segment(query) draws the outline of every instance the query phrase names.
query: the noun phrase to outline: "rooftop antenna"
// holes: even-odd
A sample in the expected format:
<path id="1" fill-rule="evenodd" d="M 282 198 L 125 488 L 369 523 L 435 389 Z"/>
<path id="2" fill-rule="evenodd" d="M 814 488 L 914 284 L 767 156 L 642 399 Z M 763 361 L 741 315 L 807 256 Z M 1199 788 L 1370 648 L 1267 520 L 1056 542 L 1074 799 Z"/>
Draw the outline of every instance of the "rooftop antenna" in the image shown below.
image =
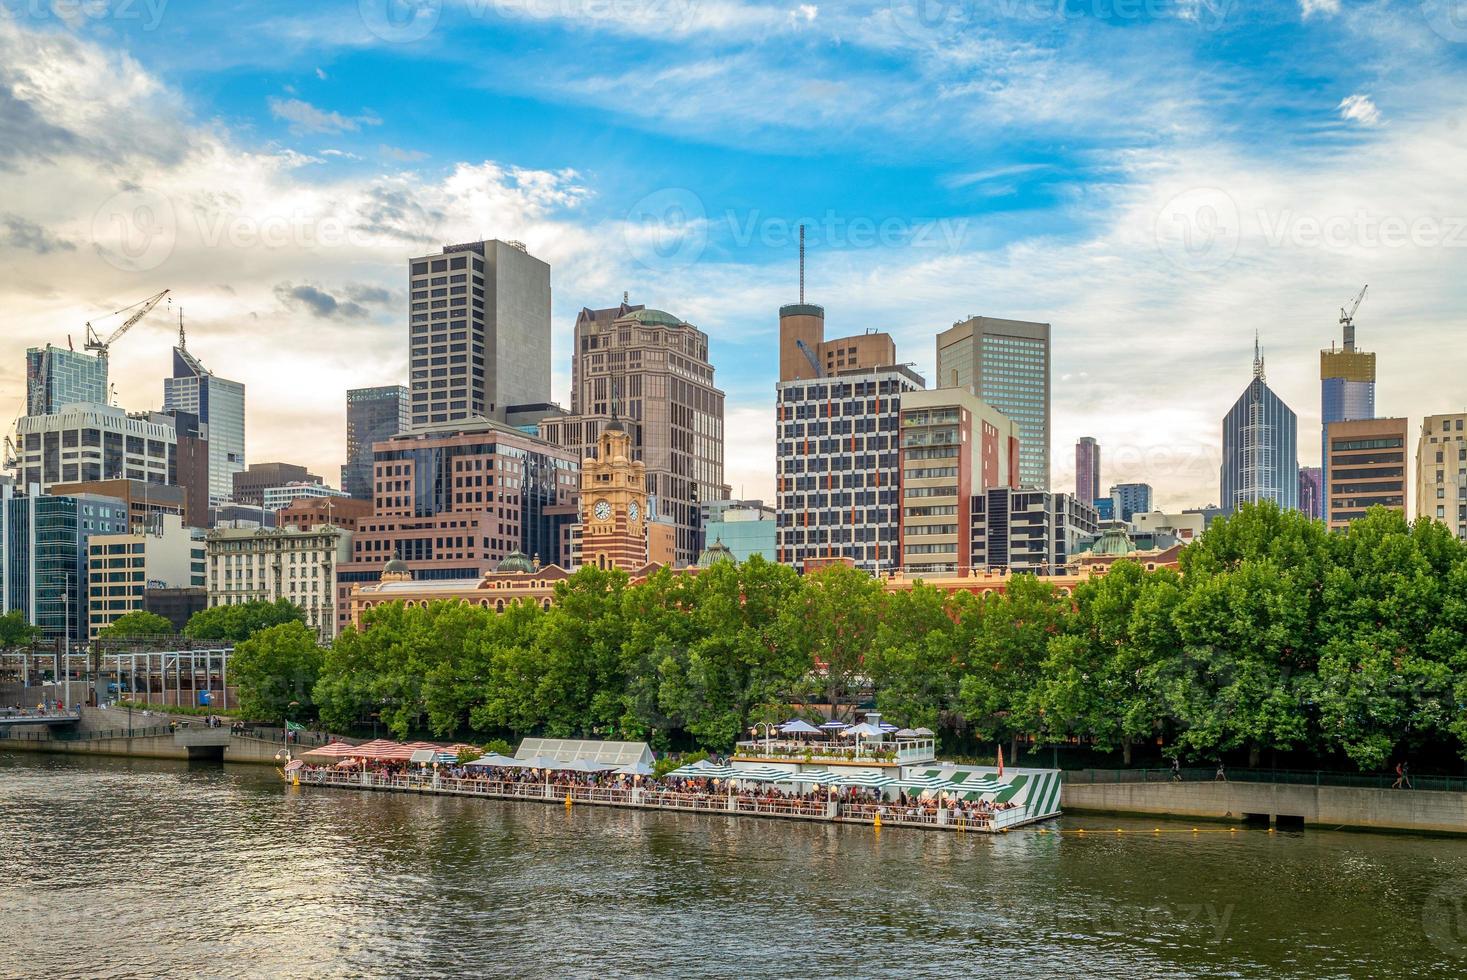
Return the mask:
<path id="1" fill-rule="evenodd" d="M 805 301 L 805 227 L 803 223 L 799 227 L 799 302 L 803 305 Z"/>
<path id="2" fill-rule="evenodd" d="M 623 305 L 629 305 L 629 291 L 624 291 L 623 296 Z"/>
<path id="3" fill-rule="evenodd" d="M 186 338 L 184 324 L 183 310 L 181 304 L 178 310 L 179 316 L 179 341 L 178 345 L 181 350 L 186 349 Z"/>
<path id="4" fill-rule="evenodd" d="M 1254 378 L 1261 381 L 1266 381 L 1264 366 L 1264 360 L 1257 332 L 1255 332 L 1255 353 L 1253 370 Z"/>

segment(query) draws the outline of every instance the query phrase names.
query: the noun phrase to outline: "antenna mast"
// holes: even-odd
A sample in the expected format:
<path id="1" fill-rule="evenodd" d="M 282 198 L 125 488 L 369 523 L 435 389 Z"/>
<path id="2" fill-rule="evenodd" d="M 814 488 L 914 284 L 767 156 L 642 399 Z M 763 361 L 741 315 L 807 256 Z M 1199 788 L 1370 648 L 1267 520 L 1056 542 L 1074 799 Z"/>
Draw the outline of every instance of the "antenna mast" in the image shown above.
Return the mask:
<path id="1" fill-rule="evenodd" d="M 805 227 L 803 223 L 799 227 L 799 302 L 803 305 L 805 301 Z"/>

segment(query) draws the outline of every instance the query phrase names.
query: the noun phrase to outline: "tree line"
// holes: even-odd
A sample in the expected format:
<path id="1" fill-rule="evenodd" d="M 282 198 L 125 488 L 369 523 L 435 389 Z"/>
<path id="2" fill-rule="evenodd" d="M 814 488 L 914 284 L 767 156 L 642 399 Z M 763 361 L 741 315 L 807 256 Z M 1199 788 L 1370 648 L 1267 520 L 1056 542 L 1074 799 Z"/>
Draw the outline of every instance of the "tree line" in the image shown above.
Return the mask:
<path id="1" fill-rule="evenodd" d="M 1467 755 L 1467 547 L 1441 525 L 1377 509 L 1339 534 L 1300 514 L 1264 504 L 1217 521 L 1180 555 L 1181 573 L 1122 560 L 1065 596 L 1044 579 L 1018 574 L 1004 592 L 946 594 L 923 584 L 894 593 L 863 572 L 837 566 L 804 576 L 756 557 L 687 575 L 663 570 L 633 585 L 624 573 L 584 567 L 559 586 L 551 609 L 520 602 L 500 614 L 459 602 L 375 607 L 324 650 L 298 618 L 265 627 L 238 645 L 230 668 L 246 711 L 270 718 L 316 719 L 333 730 L 359 730 L 376 720 L 394 735 L 650 738 L 656 745 L 727 750 L 757 722 L 785 720 L 802 706 L 827 705 L 840 715 L 873 703 L 889 720 L 935 729 L 948 752 L 976 746 L 1073 744 L 1130 757 L 1137 746 L 1190 760 L 1278 751 L 1378 769 L 1400 754 Z"/>

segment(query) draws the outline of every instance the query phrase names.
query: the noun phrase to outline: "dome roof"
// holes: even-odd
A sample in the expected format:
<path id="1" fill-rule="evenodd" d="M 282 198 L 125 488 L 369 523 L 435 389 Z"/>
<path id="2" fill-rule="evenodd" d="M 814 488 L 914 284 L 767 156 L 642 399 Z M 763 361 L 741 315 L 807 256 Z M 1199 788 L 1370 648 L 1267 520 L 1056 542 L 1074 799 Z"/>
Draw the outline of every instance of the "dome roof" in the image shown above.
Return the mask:
<path id="1" fill-rule="evenodd" d="M 520 551 L 516 549 L 499 562 L 495 568 L 496 573 L 529 573 L 535 570 L 534 565 L 530 558 Z"/>
<path id="2" fill-rule="evenodd" d="M 1091 546 L 1089 550 L 1092 555 L 1101 556 L 1123 556 L 1135 551 L 1136 548 L 1124 525 L 1114 524 L 1105 528 L 1100 536 Z"/>
<path id="3" fill-rule="evenodd" d="M 641 309 L 628 314 L 627 319 L 631 319 L 646 325 L 656 325 L 676 327 L 682 325 L 683 321 L 676 317 L 664 311 L 651 309 Z"/>
<path id="4" fill-rule="evenodd" d="M 710 568 L 714 563 L 721 561 L 736 561 L 732 551 L 718 539 L 704 548 L 695 563 L 695 567 L 702 569 Z"/>
<path id="5" fill-rule="evenodd" d="M 398 557 L 394 557 L 383 565 L 379 578 L 383 581 L 399 580 L 397 581 L 411 580 L 412 572 L 407 562 Z"/>

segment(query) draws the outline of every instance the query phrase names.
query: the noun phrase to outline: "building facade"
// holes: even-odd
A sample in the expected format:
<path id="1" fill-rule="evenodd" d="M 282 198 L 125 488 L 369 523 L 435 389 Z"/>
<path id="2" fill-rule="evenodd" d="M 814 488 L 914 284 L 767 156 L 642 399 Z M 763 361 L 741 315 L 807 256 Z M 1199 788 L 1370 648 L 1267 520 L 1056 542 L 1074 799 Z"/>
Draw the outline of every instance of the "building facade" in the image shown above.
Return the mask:
<path id="1" fill-rule="evenodd" d="M 404 560 L 416 581 L 479 577 L 516 550 L 550 564 L 559 564 L 564 526 L 577 520 L 573 505 L 580 483 L 578 456 L 499 423 L 481 421 L 464 426 L 417 428 L 377 444 L 374 451 L 374 499 L 372 516 L 358 519 L 351 561 L 342 568 L 339 589 L 344 624 L 350 586 L 378 581 L 382 565 L 395 558 Z"/>
<path id="2" fill-rule="evenodd" d="M 28 349 L 26 356 L 27 397 L 25 414 L 33 416 L 53 414 L 72 404 L 110 404 L 107 359 L 90 353 L 48 346 Z"/>
<path id="3" fill-rule="evenodd" d="M 1018 426 L 963 387 L 905 392 L 901 397 L 900 422 L 900 464 L 901 506 L 898 513 L 901 569 L 913 574 L 960 572 L 969 567 L 973 497 L 992 487 L 1014 487 L 1018 482 L 1020 443 Z"/>
<path id="4" fill-rule="evenodd" d="M 776 561 L 778 555 L 776 510 L 759 500 L 740 500 L 730 499 L 704 503 L 702 519 L 706 540 L 711 544 L 720 543 L 726 547 L 736 561 L 744 561 L 757 554 L 767 561 Z"/>
<path id="5" fill-rule="evenodd" d="M 341 469 L 341 489 L 357 500 L 371 500 L 373 495 L 373 445 L 406 430 L 411 423 L 409 388 L 399 385 L 349 389 L 346 394 L 346 462 Z"/>
<path id="6" fill-rule="evenodd" d="M 329 524 L 355 531 L 360 520 L 371 517 L 373 509 L 372 502 L 345 497 L 301 497 L 276 510 L 275 526 L 306 529 L 323 524 Z"/>
<path id="7" fill-rule="evenodd" d="M 780 327 L 780 381 L 808 380 L 856 370 L 878 368 L 896 363 L 895 341 L 889 333 L 869 330 L 862 334 L 826 340 L 823 307 L 802 302 L 784 306 L 779 309 Z"/>
<path id="8" fill-rule="evenodd" d="M 176 484 L 177 472 L 176 432 L 171 418 L 155 413 L 128 414 L 119 408 L 98 404 L 68 406 L 58 413 L 20 418 L 17 423 L 17 483 L 23 486 L 39 485 L 43 491 L 57 484 L 124 479 L 159 484 Z"/>
<path id="9" fill-rule="evenodd" d="M 245 388 L 243 384 L 218 377 L 203 366 L 196 357 L 182 346 L 173 348 L 173 377 L 164 380 L 164 412 L 185 412 L 197 417 L 202 436 L 207 442 L 209 458 L 209 504 L 214 505 L 230 499 L 233 489 L 233 475 L 246 469 Z"/>
<path id="10" fill-rule="evenodd" d="M 1253 379 L 1222 421 L 1222 462 L 1220 470 L 1221 506 L 1226 514 L 1234 513 L 1245 504 L 1271 501 L 1282 509 L 1298 509 L 1297 416 L 1267 385 L 1262 353 L 1255 343 Z"/>
<path id="11" fill-rule="evenodd" d="M 1467 541 L 1467 433 L 1463 430 L 1467 422 L 1467 413 L 1428 416 L 1423 420 L 1416 450 L 1416 516 L 1434 519 L 1451 527 L 1459 539 Z"/>
<path id="12" fill-rule="evenodd" d="M 551 293 L 549 264 L 530 255 L 522 243 L 488 240 L 445 246 L 441 252 L 409 259 L 410 322 L 409 327 L 411 422 L 414 426 L 461 423 L 476 419 L 503 421 L 510 406 L 549 402 L 551 387 Z"/>
<path id="13" fill-rule="evenodd" d="M 1299 467 L 1299 510 L 1311 519 L 1320 519 L 1324 518 L 1323 499 L 1323 467 Z"/>
<path id="14" fill-rule="evenodd" d="M 88 634 L 88 568 L 91 536 L 126 533 L 129 521 L 127 507 L 121 500 L 96 496 L 17 495 L 13 486 L 0 484 L 0 613 L 18 609 L 50 641 L 65 639 L 80 643 Z"/>
<path id="15" fill-rule="evenodd" d="M 1099 535 L 1098 515 L 1093 505 L 1066 493 L 1000 487 L 975 495 L 971 507 L 971 568 L 997 571 L 1024 572 L 1042 575 L 1061 574 L 1083 543 Z"/>
<path id="16" fill-rule="evenodd" d="M 127 505 L 130 529 L 144 529 L 161 526 L 160 516 L 173 515 L 184 518 L 187 508 L 187 493 L 183 487 L 152 483 L 140 480 L 116 479 L 57 484 L 49 488 L 47 492 L 54 495 L 68 496 L 81 494 L 106 497 L 121 500 Z"/>
<path id="17" fill-rule="evenodd" d="M 1351 318 L 1345 317 L 1343 321 L 1343 345 L 1320 351 L 1321 405 L 1321 468 L 1326 471 L 1321 476 L 1321 487 L 1330 483 L 1327 470 L 1329 456 L 1328 431 L 1331 424 L 1338 421 L 1369 419 L 1375 418 L 1376 353 L 1356 350 L 1354 325 Z"/>
<path id="18" fill-rule="evenodd" d="M 320 483 L 291 483 L 281 486 L 266 487 L 262 492 L 264 510 L 279 511 L 295 500 L 306 499 L 349 499 L 349 495 L 344 492 Z"/>
<path id="19" fill-rule="evenodd" d="M 179 515 L 164 515 L 151 525 L 125 534 L 93 535 L 89 543 L 88 581 L 89 637 L 95 639 L 100 631 L 128 613 L 147 610 L 147 590 L 184 589 L 204 589 L 206 582 L 206 550 L 203 531 L 186 527 Z"/>
<path id="20" fill-rule="evenodd" d="M 253 601 L 274 601 L 283 598 L 303 609 L 307 624 L 324 644 L 335 637 L 339 620 L 337 604 L 340 568 L 352 558 L 352 532 L 329 525 L 306 530 L 293 528 L 259 529 L 217 528 L 207 534 L 207 585 L 209 606 L 233 605 Z"/>
<path id="21" fill-rule="evenodd" d="M 267 506 L 264 496 L 266 489 L 293 484 L 322 484 L 322 478 L 309 472 L 305 466 L 283 462 L 264 462 L 251 464 L 239 472 L 233 473 L 230 499 L 232 503 L 260 507 Z"/>
<path id="22" fill-rule="evenodd" d="M 1110 486 L 1109 495 L 1113 502 L 1115 520 L 1132 521 L 1134 514 L 1152 511 L 1153 491 L 1151 485 L 1144 483 L 1123 483 Z"/>
<path id="23" fill-rule="evenodd" d="M 779 561 L 799 567 L 844 559 L 875 574 L 897 569 L 901 561 L 900 413 L 904 394 L 923 389 L 923 379 L 906 367 L 894 365 L 875 369 L 860 369 L 828 377 L 779 382 L 776 387 L 776 510 Z"/>
<path id="24" fill-rule="evenodd" d="M 965 387 L 1019 425 L 1021 440 L 1020 483 L 1024 488 L 1050 489 L 1051 415 L 1051 331 L 1050 324 L 974 316 L 937 335 L 937 387 Z"/>
<path id="25" fill-rule="evenodd" d="M 1333 530 L 1342 529 L 1365 515 L 1369 507 L 1382 506 L 1405 515 L 1407 511 L 1406 443 L 1408 438 L 1408 421 L 1403 418 L 1337 421 L 1330 423 L 1327 430 L 1329 455 L 1327 460 L 1325 496 L 1328 526 Z"/>
<path id="26" fill-rule="evenodd" d="M 1100 498 L 1100 448 L 1098 443 L 1093 437 L 1085 436 L 1077 441 L 1075 448 L 1076 498 L 1092 502 Z"/>
<path id="27" fill-rule="evenodd" d="M 669 521 L 675 528 L 676 562 L 690 564 L 702 548 L 699 503 L 729 497 L 729 487 L 724 481 L 724 393 L 714 385 L 714 368 L 708 358 L 708 337 L 703 331 L 669 313 L 623 302 L 619 307 L 599 310 L 582 309 L 575 324 L 570 414 L 545 417 L 540 424 L 540 436 L 583 457 L 591 455 L 602 431 L 614 414 L 630 435 L 634 457 L 645 464 L 646 493 L 655 519 Z"/>

